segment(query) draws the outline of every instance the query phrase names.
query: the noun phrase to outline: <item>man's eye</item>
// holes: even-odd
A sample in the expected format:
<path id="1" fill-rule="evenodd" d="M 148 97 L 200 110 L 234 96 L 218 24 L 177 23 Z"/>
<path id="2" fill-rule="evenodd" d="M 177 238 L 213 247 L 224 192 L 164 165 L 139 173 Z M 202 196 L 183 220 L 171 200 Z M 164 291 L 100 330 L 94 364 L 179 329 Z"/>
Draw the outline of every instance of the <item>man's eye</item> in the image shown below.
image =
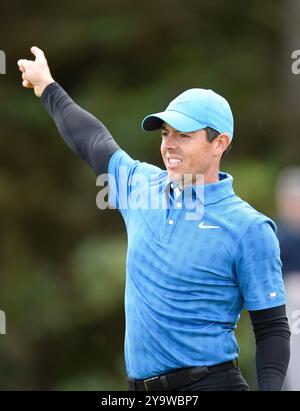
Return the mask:
<path id="1" fill-rule="evenodd" d="M 168 134 L 169 133 L 161 133 L 161 138 L 166 138 Z"/>
<path id="2" fill-rule="evenodd" d="M 186 138 L 190 138 L 190 136 L 186 134 L 182 134 L 181 132 L 180 137 Z"/>

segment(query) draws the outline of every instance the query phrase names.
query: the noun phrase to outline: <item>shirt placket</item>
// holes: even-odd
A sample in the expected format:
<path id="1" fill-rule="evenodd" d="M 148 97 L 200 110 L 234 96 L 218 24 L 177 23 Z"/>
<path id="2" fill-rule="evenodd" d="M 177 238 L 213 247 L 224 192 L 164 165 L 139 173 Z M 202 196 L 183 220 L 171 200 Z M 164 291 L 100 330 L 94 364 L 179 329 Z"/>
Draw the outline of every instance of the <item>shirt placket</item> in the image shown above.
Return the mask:
<path id="1" fill-rule="evenodd" d="M 161 240 L 167 243 L 174 233 L 176 225 L 180 216 L 180 213 L 182 209 L 182 195 L 180 189 L 175 185 L 171 182 L 170 199 L 170 209 L 167 209 L 165 215 Z M 165 197 L 169 194 L 165 193 Z"/>

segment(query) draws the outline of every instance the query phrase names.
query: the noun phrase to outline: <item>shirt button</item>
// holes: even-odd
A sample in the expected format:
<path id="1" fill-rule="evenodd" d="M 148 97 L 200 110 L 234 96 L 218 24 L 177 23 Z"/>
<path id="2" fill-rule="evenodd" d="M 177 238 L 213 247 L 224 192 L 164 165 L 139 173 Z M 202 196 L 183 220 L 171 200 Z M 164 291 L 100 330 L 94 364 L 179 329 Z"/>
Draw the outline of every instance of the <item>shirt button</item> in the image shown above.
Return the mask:
<path id="1" fill-rule="evenodd" d="M 169 225 L 171 225 L 175 222 L 171 219 L 168 221 Z"/>
<path id="2" fill-rule="evenodd" d="M 179 202 L 175 205 L 179 208 L 183 207 L 181 206 L 183 205 Z"/>
<path id="3" fill-rule="evenodd" d="M 170 186 L 173 190 L 174 187 L 174 184 L 172 183 L 171 182 Z"/>

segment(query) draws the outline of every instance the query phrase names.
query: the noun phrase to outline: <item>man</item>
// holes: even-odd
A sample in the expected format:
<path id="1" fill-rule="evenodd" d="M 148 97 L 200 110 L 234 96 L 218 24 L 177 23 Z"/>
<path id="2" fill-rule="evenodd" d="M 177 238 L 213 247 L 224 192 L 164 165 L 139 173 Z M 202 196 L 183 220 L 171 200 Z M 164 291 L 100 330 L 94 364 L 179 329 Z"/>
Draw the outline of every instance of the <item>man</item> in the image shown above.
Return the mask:
<path id="1" fill-rule="evenodd" d="M 125 358 L 130 390 L 217 390 L 244 391 L 249 389 L 239 370 L 236 361 L 239 351 L 234 332 L 241 311 L 244 307 L 249 310 L 256 338 L 256 361 L 259 390 L 281 390 L 289 359 L 289 341 L 290 333 L 285 311 L 285 300 L 278 243 L 273 222 L 234 194 L 232 186 L 232 177 L 219 171 L 221 157 L 228 148 L 233 136 L 233 118 L 229 104 L 224 98 L 210 90 L 198 89 L 187 90 L 171 102 L 165 111 L 146 117 L 142 123 L 145 131 L 161 129 L 162 140 L 161 153 L 167 170 L 134 160 L 121 149 L 101 122 L 78 106 L 52 78 L 43 51 L 34 46 L 31 50 L 36 61 L 18 60 L 24 87 L 32 88 L 54 120 L 62 136 L 71 149 L 89 163 L 97 175 L 109 173 L 110 202 L 119 208 L 126 225 L 128 236 L 125 303 L 126 317 Z M 136 199 L 149 195 L 158 207 L 138 207 Z M 148 184 L 136 184 L 141 175 Z"/>

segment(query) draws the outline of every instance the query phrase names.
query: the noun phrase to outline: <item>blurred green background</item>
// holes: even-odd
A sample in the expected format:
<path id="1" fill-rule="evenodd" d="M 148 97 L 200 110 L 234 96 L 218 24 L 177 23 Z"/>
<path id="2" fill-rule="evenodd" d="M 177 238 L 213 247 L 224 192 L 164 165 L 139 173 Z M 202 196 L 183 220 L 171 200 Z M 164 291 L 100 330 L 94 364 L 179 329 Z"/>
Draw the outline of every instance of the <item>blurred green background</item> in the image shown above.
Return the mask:
<path id="1" fill-rule="evenodd" d="M 151 0 L 99 0 L 42 2 L 31 0 L 1 4 L 0 47 L 7 56 L 7 75 L 0 75 L 0 209 L 1 213 L 0 250 L 0 308 L 6 312 L 7 335 L 0 335 L 0 389 L 69 389 L 118 390 L 127 389 L 123 353 L 124 319 L 123 305 L 125 270 L 126 236 L 121 216 L 114 210 L 99 211 L 96 206 L 97 187 L 94 173 L 64 145 L 52 121 L 31 91 L 22 88 L 20 75 L 16 63 L 19 58 L 31 58 L 30 47 L 36 45 L 45 50 L 53 76 L 79 104 L 102 120 L 122 147 L 133 157 L 162 166 L 158 135 L 145 135 L 140 127 L 141 119 L 149 113 L 162 110 L 177 94 L 191 87 L 212 88 L 229 99 L 235 118 L 235 134 L 232 151 L 224 161 L 222 169 L 234 175 L 236 193 L 261 211 L 275 218 L 274 185 L 278 173 L 288 164 L 299 164 L 300 132 L 299 110 L 300 76 L 292 75 L 292 51 L 300 48 L 299 23 L 300 10 L 298 1 L 252 0 L 245 2 L 237 0 Z M 241 349 L 240 366 L 252 389 L 256 389 L 254 340 L 251 326 L 246 311 L 240 320 L 237 334 Z"/>

